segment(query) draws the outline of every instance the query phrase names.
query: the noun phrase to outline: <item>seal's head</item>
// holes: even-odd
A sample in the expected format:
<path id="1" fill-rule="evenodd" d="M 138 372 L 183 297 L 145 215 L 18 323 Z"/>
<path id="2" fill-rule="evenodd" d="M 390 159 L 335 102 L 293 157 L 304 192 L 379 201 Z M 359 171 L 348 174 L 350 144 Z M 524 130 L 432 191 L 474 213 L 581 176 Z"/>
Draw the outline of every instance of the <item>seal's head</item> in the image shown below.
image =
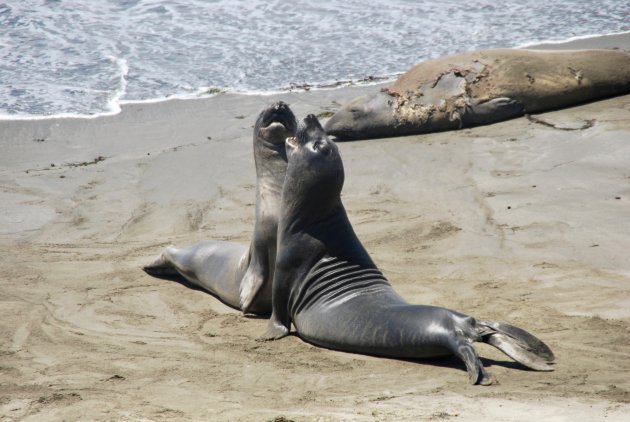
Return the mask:
<path id="1" fill-rule="evenodd" d="M 392 128 L 399 125 L 394 116 L 393 108 L 391 104 L 392 98 L 385 93 L 380 92 L 376 94 L 361 96 L 351 101 L 345 105 L 326 122 L 325 129 L 327 134 L 335 136 L 337 140 L 349 140 L 375 138 L 392 136 Z"/>
<path id="2" fill-rule="evenodd" d="M 286 138 L 286 148 L 288 160 L 288 165 L 283 196 L 306 205 L 311 209 L 329 208 L 330 205 L 336 205 L 339 200 L 344 180 L 344 172 L 342 160 L 337 146 L 326 134 L 316 116 L 310 114 L 300 123 L 295 137 Z"/>
<path id="3" fill-rule="evenodd" d="M 296 119 L 292 111 L 286 103 L 280 101 L 263 110 L 259 115 L 254 128 L 254 141 L 276 146 L 283 146 L 286 138 L 291 136 L 295 136 L 297 125 Z"/>

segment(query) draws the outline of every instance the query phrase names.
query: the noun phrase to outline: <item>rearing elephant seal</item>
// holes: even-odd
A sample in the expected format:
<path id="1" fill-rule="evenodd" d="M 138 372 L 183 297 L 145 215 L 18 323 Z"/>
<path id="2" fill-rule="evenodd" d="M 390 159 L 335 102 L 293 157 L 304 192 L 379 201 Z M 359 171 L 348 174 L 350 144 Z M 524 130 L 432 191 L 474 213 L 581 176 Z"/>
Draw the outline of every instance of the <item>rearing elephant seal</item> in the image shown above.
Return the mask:
<path id="1" fill-rule="evenodd" d="M 553 353 L 543 342 L 520 328 L 497 322 L 481 320 L 440 307 L 409 304 L 397 294 L 373 262 L 354 232 L 340 199 L 344 176 L 343 165 L 336 145 L 327 138 L 316 117 L 310 114 L 299 126 L 297 137 L 287 139 L 288 166 L 282 196 L 276 267 L 273 284 L 273 310 L 268 330 L 260 340 L 278 339 L 287 335 L 292 321 L 300 337 L 313 344 L 344 351 L 400 358 L 426 358 L 454 354 L 465 362 L 471 383 L 487 385 L 492 382 L 491 375 L 485 371 L 471 342 L 480 341 L 493 345 L 518 362 L 530 368 L 543 371 L 552 370 Z"/>
<path id="2" fill-rule="evenodd" d="M 415 66 L 399 77 L 392 86 L 376 94 L 359 97 L 349 102 L 326 123 L 326 132 L 340 140 L 381 138 L 456 129 L 492 123 L 520 116 L 526 113 L 537 113 L 622 94 L 630 92 L 630 54 L 611 50 L 543 51 L 520 49 L 492 49 L 451 55 L 426 61 Z"/>
<path id="3" fill-rule="evenodd" d="M 245 313 L 266 314 L 271 313 L 271 284 L 275 264 L 277 231 L 280 199 L 287 163 L 284 143 L 286 138 L 295 135 L 297 123 L 293 113 L 285 103 L 279 102 L 261 112 L 254 127 L 253 145 L 257 179 L 256 192 L 256 218 L 253 237 L 249 248 L 232 242 L 214 241 L 204 241 L 182 249 L 167 247 L 156 260 L 143 268 L 147 273 L 157 276 L 179 274 L 193 284 L 213 294 L 227 304 L 241 310 Z"/>

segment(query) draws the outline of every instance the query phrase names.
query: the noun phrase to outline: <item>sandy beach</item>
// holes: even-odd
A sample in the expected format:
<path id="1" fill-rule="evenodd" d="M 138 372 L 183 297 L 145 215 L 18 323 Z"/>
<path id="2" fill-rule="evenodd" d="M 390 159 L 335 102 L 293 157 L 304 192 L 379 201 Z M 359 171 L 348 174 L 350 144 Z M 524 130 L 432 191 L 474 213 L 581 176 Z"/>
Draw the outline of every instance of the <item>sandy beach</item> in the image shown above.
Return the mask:
<path id="1" fill-rule="evenodd" d="M 482 318 L 512 323 L 533 332 L 551 346 L 558 359 L 553 373 L 527 371 L 495 349 L 479 344 L 477 350 L 499 383 L 490 387 L 470 386 L 464 366 L 459 360 L 403 361 L 343 353 L 314 347 L 294 335 L 276 342 L 259 343 L 254 340 L 266 328 L 266 319 L 248 318 L 205 293 L 145 274 L 141 269 L 168 244 L 183 246 L 205 239 L 224 239 L 248 244 L 254 223 L 255 177 L 252 153 L 252 128 L 259 110 L 278 100 L 288 102 L 298 117 L 336 110 L 349 99 L 381 88 L 377 85 L 257 96 L 222 94 L 209 98 L 128 105 L 116 116 L 87 119 L 56 119 L 0 122 L 0 421 L 104 420 L 109 421 L 276 421 L 433 421 L 627 421 L 630 408 L 630 95 L 472 129 L 406 137 L 339 143 L 347 175 L 342 198 L 358 237 L 399 293 L 410 302 L 440 305 Z M 630 33 L 544 46 L 554 48 L 620 48 L 630 52 Z"/>

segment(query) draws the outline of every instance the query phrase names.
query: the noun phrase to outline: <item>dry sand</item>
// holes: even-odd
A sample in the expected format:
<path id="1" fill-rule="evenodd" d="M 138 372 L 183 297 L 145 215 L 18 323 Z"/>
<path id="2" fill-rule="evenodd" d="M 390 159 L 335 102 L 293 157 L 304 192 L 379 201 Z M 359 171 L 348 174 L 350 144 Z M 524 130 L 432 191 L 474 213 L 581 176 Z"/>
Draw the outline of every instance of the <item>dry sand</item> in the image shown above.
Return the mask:
<path id="1" fill-rule="evenodd" d="M 480 317 L 514 323 L 535 333 L 552 347 L 557 357 L 555 373 L 526 371 L 489 346 L 477 347 L 486 365 L 501 383 L 489 387 L 469 386 L 463 364 L 454 359 L 424 362 L 400 361 L 336 352 L 314 347 L 294 336 L 265 344 L 255 342 L 267 320 L 246 318 L 205 293 L 146 275 L 139 269 L 168 244 L 186 245 L 202 239 L 226 239 L 247 243 L 252 230 L 255 176 L 251 148 L 252 125 L 260 109 L 281 98 L 300 116 L 328 110 L 374 86 L 265 96 L 220 95 L 213 98 L 126 106 L 120 116 L 0 123 L 0 421 L 25 420 L 156 420 L 266 421 L 281 416 L 297 421 L 378 420 L 521 421 L 629 420 L 630 400 L 630 95 L 558 111 L 463 131 L 339 144 L 347 171 L 343 199 L 357 233 L 393 285 L 409 302 L 438 304 Z M 612 44 L 628 49 L 629 36 L 620 36 Z"/>

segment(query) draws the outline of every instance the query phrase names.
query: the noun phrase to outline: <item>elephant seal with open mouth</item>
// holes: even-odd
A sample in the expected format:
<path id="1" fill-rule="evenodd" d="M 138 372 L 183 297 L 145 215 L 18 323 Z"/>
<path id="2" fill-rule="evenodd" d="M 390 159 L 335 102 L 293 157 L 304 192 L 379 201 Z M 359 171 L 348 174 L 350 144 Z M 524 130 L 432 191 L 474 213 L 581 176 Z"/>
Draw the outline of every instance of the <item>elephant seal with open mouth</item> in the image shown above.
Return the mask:
<path id="1" fill-rule="evenodd" d="M 325 125 L 326 132 L 340 140 L 367 139 L 408 135 L 456 129 L 492 123 L 528 114 L 548 111 L 630 92 L 630 53 L 610 50 L 543 51 L 521 49 L 492 49 L 445 56 L 420 63 L 399 77 L 392 86 L 378 93 L 357 98 L 342 107 Z"/>
<path id="2" fill-rule="evenodd" d="M 297 123 L 294 114 L 284 102 L 278 102 L 261 112 L 254 127 L 253 145 L 257 179 L 256 190 L 256 218 L 253 236 L 249 248 L 232 242 L 216 241 L 204 241 L 185 248 L 179 249 L 172 246 L 165 249 L 154 262 L 144 267 L 144 271 L 155 276 L 165 276 L 180 275 L 193 284 L 213 294 L 225 303 L 246 313 L 259 314 L 269 314 L 271 310 L 271 284 L 275 264 L 277 231 L 280 199 L 287 163 L 285 147 L 286 138 L 295 135 Z"/>
<path id="3" fill-rule="evenodd" d="M 273 340 L 287 336 L 292 322 L 300 337 L 313 344 L 337 350 L 398 358 L 428 358 L 454 354 L 465 363 L 471 384 L 491 384 L 493 378 L 484 368 L 472 344 L 477 341 L 493 345 L 518 362 L 532 369 L 544 371 L 552 370 L 553 353 L 542 341 L 526 331 L 508 324 L 478 319 L 442 307 L 409 304 L 397 294 L 373 262 L 354 232 L 340 198 L 344 177 L 343 165 L 337 146 L 329 139 L 315 116 L 309 115 L 300 124 L 296 137 L 286 139 L 288 164 L 282 194 L 278 236 L 278 247 L 272 293 L 273 310 L 267 331 L 259 340 Z"/>

